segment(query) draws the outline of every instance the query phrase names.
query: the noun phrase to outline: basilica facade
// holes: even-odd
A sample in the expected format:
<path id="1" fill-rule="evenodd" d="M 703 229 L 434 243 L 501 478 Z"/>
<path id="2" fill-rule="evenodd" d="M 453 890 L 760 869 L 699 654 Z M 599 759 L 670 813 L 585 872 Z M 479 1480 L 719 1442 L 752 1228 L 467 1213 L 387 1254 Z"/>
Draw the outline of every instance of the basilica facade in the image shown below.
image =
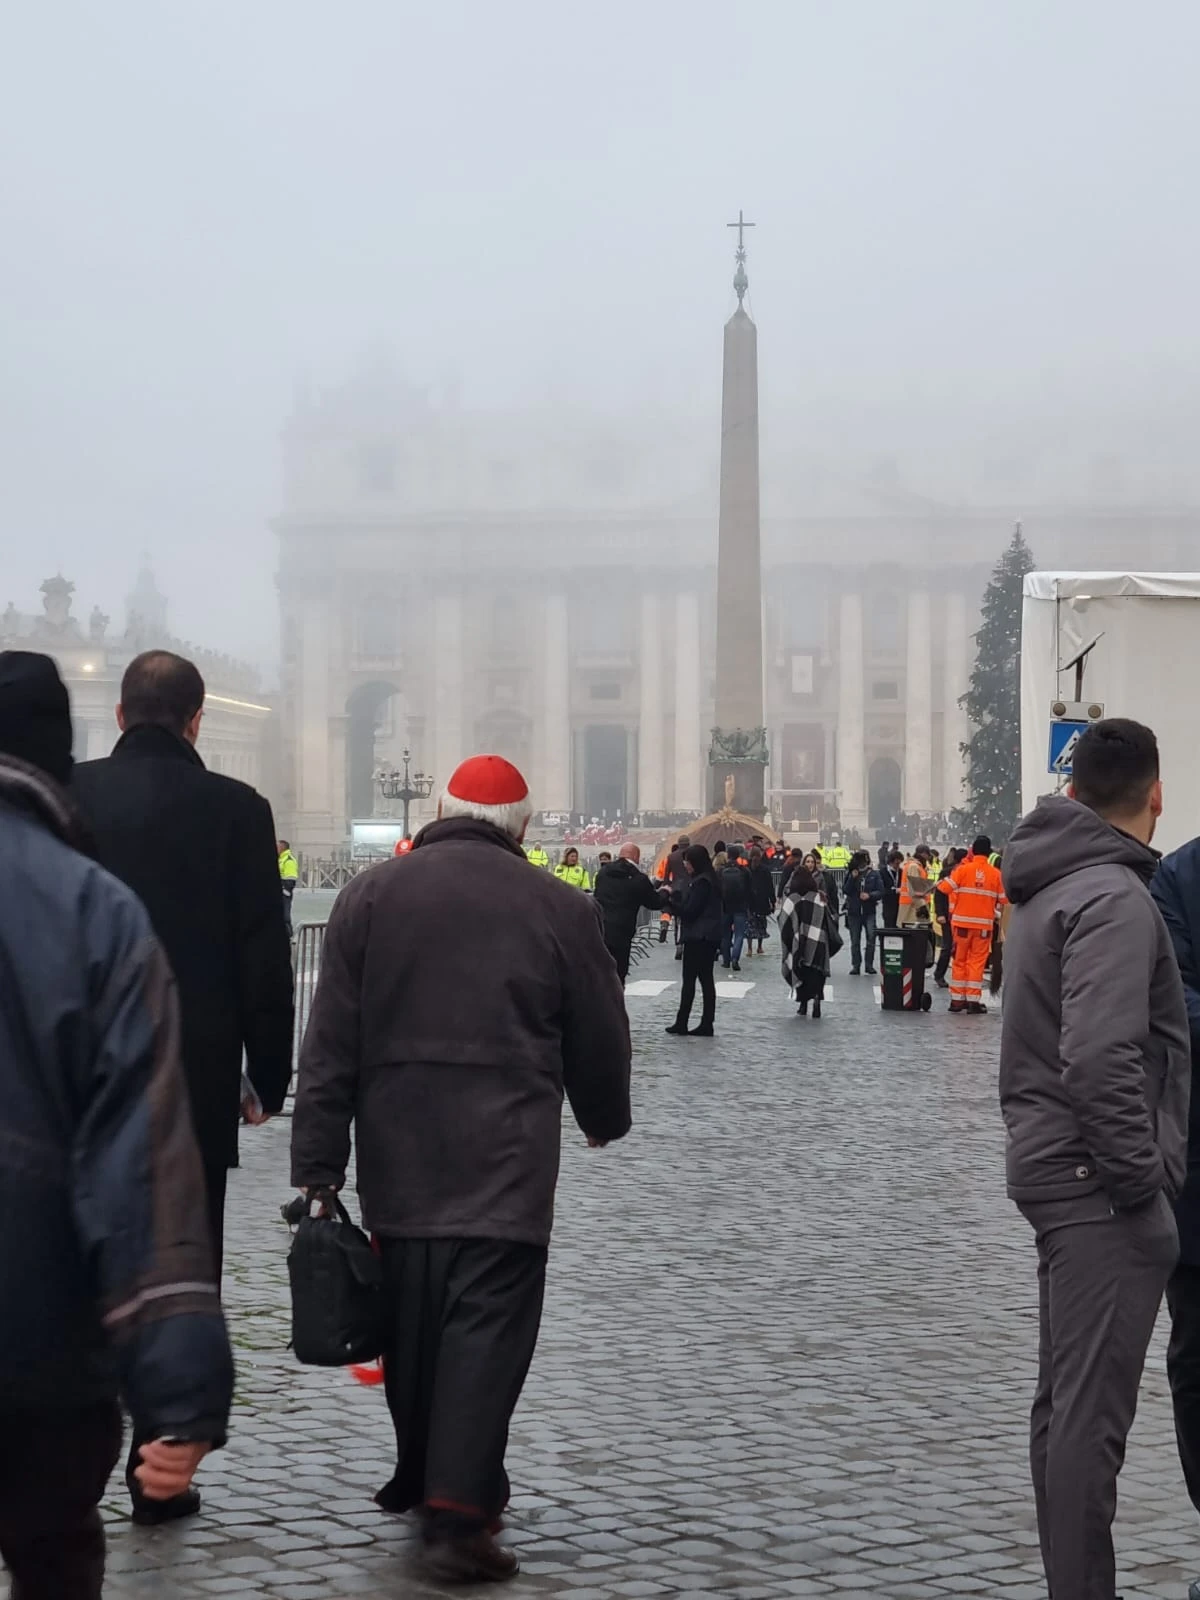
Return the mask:
<path id="1" fill-rule="evenodd" d="M 277 521 L 282 638 L 283 812 L 292 840 L 314 854 L 341 848 L 354 820 L 387 811 L 374 774 L 407 751 L 434 783 L 434 798 L 413 813 L 423 821 L 457 761 L 474 750 L 503 753 L 526 771 L 539 810 L 593 816 L 683 816 L 708 810 L 718 593 L 715 488 L 711 476 L 680 492 L 686 442 L 667 435 L 653 451 L 550 418 L 468 418 L 378 373 L 299 403 L 285 438 L 285 503 Z M 884 826 L 898 813 L 948 811 L 962 801 L 962 743 L 970 733 L 959 701 L 968 684 L 983 589 L 1021 508 L 944 507 L 877 490 L 827 496 L 765 492 L 762 523 L 764 708 L 771 757 L 765 783 L 772 815 L 783 825 L 821 816 L 861 830 Z M 1024 529 L 1041 567 L 1194 566 L 1200 520 L 1191 512 L 1102 512 L 1060 507 L 1025 512 Z"/>

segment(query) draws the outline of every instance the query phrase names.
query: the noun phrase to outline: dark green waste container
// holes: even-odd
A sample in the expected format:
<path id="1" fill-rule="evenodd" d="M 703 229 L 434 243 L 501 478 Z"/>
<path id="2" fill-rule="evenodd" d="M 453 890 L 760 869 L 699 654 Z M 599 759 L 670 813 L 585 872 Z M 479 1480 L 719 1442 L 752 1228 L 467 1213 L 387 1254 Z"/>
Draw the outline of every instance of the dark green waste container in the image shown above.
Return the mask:
<path id="1" fill-rule="evenodd" d="M 911 927 L 884 929 L 880 938 L 881 1005 L 883 1009 L 928 1012 L 932 1005 L 932 996 L 926 991 L 925 976 L 933 946 L 926 924 Z"/>

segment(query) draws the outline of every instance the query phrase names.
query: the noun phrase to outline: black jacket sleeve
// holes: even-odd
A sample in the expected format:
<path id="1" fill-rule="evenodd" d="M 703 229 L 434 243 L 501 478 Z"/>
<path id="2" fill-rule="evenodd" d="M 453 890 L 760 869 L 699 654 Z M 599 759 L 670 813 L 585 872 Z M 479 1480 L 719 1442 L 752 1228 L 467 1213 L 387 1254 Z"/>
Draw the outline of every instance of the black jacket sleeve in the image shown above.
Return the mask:
<path id="1" fill-rule="evenodd" d="M 319 979 L 302 1047 L 292 1128 L 291 1162 L 293 1183 L 299 1188 L 342 1186 L 350 1153 L 350 1130 L 355 1112 L 361 1057 L 361 1024 L 360 999 L 365 948 L 365 932 L 370 913 L 368 877 L 363 876 L 341 893 L 332 910 L 324 939 Z"/>
<path id="2" fill-rule="evenodd" d="M 139 1434 L 224 1442 L 233 1388 L 232 1359 L 218 1295 L 209 1240 L 203 1173 L 193 1134 L 179 1051 L 178 1011 L 171 972 L 147 925 L 144 933 L 127 945 L 108 973 L 96 1010 L 97 1051 L 74 1134 L 71 1166 L 75 1223 L 106 1332 L 115 1351 L 122 1392 Z"/>
<path id="3" fill-rule="evenodd" d="M 608 1143 L 623 1138 L 632 1126 L 630 1093 L 631 1041 L 621 982 L 605 946 L 597 918 L 579 916 L 569 947 L 564 951 L 562 1043 L 565 1091 L 578 1125 L 587 1137 Z"/>
<path id="4" fill-rule="evenodd" d="M 285 922 L 273 820 L 269 804 L 257 794 L 249 795 L 245 815 L 234 832 L 233 884 L 242 1034 L 247 1058 L 247 1072 L 268 1114 L 282 1109 L 290 1081 L 293 1043 L 293 990 L 290 949 Z"/>

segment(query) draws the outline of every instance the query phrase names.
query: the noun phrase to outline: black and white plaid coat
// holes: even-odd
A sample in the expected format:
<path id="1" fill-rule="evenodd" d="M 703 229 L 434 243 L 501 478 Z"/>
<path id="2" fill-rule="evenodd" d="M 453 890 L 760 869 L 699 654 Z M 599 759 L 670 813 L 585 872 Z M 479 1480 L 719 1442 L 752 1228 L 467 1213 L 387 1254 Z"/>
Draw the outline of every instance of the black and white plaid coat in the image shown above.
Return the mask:
<path id="1" fill-rule="evenodd" d="M 805 967 L 813 968 L 827 977 L 830 970 L 829 942 L 827 925 L 828 909 L 820 893 L 810 892 L 806 894 L 788 894 L 782 904 L 780 927 L 783 948 L 782 975 L 789 988 L 794 991 L 800 987 L 800 968 Z"/>

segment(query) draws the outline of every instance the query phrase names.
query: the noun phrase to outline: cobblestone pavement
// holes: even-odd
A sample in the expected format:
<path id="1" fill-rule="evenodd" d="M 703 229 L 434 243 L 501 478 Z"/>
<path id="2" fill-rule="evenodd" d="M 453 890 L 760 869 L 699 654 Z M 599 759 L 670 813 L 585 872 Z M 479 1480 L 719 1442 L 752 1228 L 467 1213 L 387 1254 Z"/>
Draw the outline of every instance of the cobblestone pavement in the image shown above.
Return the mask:
<path id="1" fill-rule="evenodd" d="M 515 1493 L 508 1533 L 524 1564 L 514 1592 L 609 1600 L 665 1595 L 926 1597 L 1042 1595 L 1023 1439 L 1036 1333 L 1032 1243 L 1002 1193 L 1002 1136 L 994 1097 L 998 1020 L 883 1014 L 840 957 L 831 1002 L 819 1024 L 795 1019 L 772 957 L 742 962 L 749 992 L 721 1002 L 715 1041 L 667 1039 L 673 993 L 630 996 L 636 1058 L 636 1130 L 622 1146 L 592 1153 L 568 1126 L 545 1326 L 509 1451 Z M 231 1182 L 227 1298 L 241 1366 L 232 1443 L 202 1471 L 206 1513 L 184 1529 L 132 1530 L 112 1489 L 111 1597 L 417 1597 L 441 1592 L 420 1577 L 410 1523 L 378 1514 L 369 1496 L 389 1475 L 390 1429 L 381 1394 L 340 1374 L 300 1370 L 287 1355 L 286 1232 L 276 1209 L 287 1196 L 286 1119 L 244 1137 L 244 1165 Z M 1160 1327 L 1122 1486 L 1118 1539 L 1124 1597 L 1181 1597 L 1200 1570 L 1200 1527 L 1183 1494 L 1166 1397 Z M 633 974 L 645 990 L 678 974 L 667 948 Z"/>

